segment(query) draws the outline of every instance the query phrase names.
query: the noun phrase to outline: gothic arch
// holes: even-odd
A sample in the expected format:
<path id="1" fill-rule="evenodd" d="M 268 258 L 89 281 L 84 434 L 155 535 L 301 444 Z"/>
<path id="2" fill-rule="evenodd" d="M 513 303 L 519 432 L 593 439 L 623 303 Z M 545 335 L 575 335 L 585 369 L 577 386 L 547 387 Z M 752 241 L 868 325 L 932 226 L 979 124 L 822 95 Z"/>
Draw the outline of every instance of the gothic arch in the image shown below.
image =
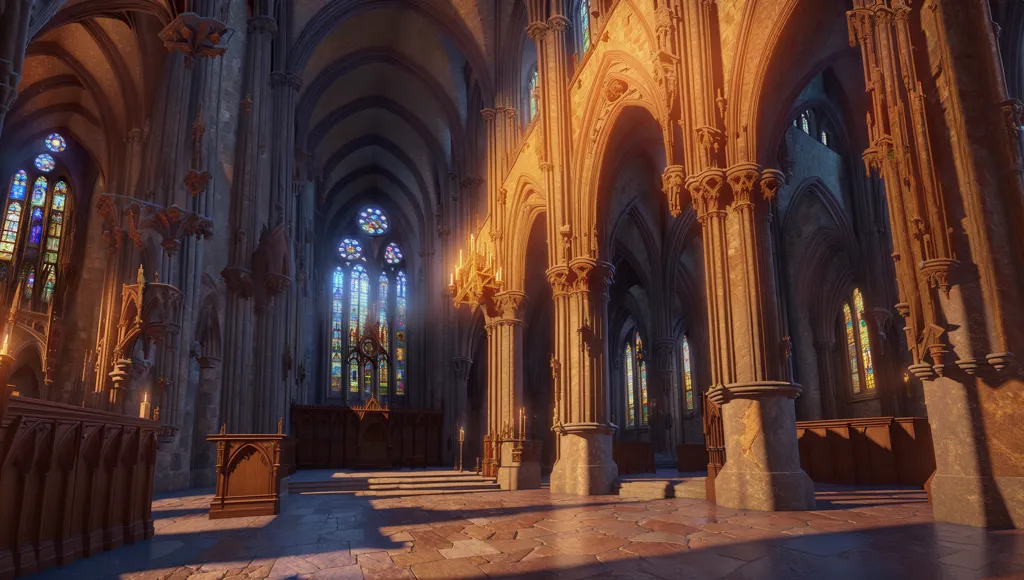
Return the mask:
<path id="1" fill-rule="evenodd" d="M 730 134 L 727 143 L 731 159 L 752 161 L 771 167 L 774 150 L 770 144 L 782 132 L 789 106 L 807 82 L 844 52 L 850 51 L 844 3 L 836 1 L 798 0 L 754 0 L 744 5 L 735 55 L 725 71 L 729 90 L 725 124 Z"/>
<path id="2" fill-rule="evenodd" d="M 525 288 L 525 283 L 528 267 L 527 258 L 530 239 L 536 220 L 547 217 L 547 202 L 546 197 L 530 177 L 523 175 L 520 179 L 517 192 L 508 205 L 508 215 L 512 217 L 509 224 L 511 231 L 503 234 L 509 236 L 509 270 L 507 278 L 510 289 L 520 290 Z M 546 270 L 547 264 L 542 265 Z"/>

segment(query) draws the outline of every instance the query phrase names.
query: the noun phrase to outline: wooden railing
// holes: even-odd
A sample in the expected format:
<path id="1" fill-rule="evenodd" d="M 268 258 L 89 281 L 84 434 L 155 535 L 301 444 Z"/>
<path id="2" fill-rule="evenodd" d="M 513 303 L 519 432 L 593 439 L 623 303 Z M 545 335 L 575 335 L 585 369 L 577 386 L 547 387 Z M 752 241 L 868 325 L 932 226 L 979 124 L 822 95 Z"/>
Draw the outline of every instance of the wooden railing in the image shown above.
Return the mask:
<path id="1" fill-rule="evenodd" d="M 801 466 L 814 482 L 865 485 L 889 485 L 894 484 L 923 486 L 935 470 L 935 460 L 928 420 L 922 417 L 875 417 L 871 418 L 797 422 L 797 429 Z"/>
<path id="2" fill-rule="evenodd" d="M 155 421 L 21 397 L 11 397 L 0 420 L 0 580 L 31 574 L 55 565 L 61 565 L 152 536 L 154 531 L 151 516 L 155 455 L 160 425 Z"/>
<path id="3" fill-rule="evenodd" d="M 219 434 L 207 436 L 207 440 L 217 444 L 217 458 L 216 463 L 217 479 L 215 496 L 211 503 L 209 517 L 213 519 L 254 516 L 277 515 L 280 509 L 280 481 L 294 470 L 294 445 L 290 437 L 280 432 L 276 434 L 226 434 L 223 428 Z"/>
<path id="4" fill-rule="evenodd" d="M 442 412 L 429 410 L 388 410 L 377 407 L 357 408 L 338 406 L 306 406 L 294 405 L 292 409 L 292 428 L 296 443 L 296 461 L 298 469 L 325 468 L 374 468 L 440 466 Z"/>

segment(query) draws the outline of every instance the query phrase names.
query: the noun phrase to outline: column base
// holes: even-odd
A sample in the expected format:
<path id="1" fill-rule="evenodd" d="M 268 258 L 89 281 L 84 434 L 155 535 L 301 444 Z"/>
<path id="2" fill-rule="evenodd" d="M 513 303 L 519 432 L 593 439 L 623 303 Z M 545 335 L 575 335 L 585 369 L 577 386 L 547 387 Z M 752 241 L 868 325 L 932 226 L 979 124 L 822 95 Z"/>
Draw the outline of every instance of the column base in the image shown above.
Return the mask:
<path id="1" fill-rule="evenodd" d="M 937 473 L 931 478 L 931 491 L 930 496 L 935 520 L 972 526 L 1001 529 L 1024 529 L 1024 477 L 992 477 L 944 475 Z"/>
<path id="2" fill-rule="evenodd" d="M 744 472 L 731 469 L 727 458 L 726 464 L 714 479 L 716 504 L 725 507 L 766 511 L 801 511 L 814 510 L 816 506 L 813 483 L 807 474 L 801 470 L 794 472 Z"/>
<path id="3" fill-rule="evenodd" d="M 528 440 L 521 441 L 507 440 L 501 443 L 501 466 L 498 470 L 497 481 L 503 491 L 539 489 L 541 485 L 541 469 L 539 459 L 540 442 Z"/>
<path id="4" fill-rule="evenodd" d="M 563 493 L 579 495 L 606 495 L 612 492 L 613 485 L 618 477 L 618 468 L 613 459 L 612 448 L 612 435 L 614 426 L 594 423 L 579 424 L 561 425 L 558 433 L 559 457 L 555 463 L 550 478 L 550 489 L 552 493 Z"/>

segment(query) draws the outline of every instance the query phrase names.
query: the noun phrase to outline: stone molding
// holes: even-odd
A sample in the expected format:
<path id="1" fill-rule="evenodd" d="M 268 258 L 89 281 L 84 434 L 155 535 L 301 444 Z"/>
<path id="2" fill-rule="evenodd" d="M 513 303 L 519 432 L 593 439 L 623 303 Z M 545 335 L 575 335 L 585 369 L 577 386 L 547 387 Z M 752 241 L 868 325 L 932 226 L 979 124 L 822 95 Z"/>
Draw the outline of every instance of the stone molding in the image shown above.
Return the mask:
<path id="1" fill-rule="evenodd" d="M 795 398 L 802 392 L 802 388 L 799 384 L 782 381 L 754 381 L 750 382 L 733 383 L 725 385 L 720 384 L 713 387 L 708 391 L 708 396 L 711 401 L 719 405 L 725 404 L 734 399 L 760 399 L 770 397 L 778 397 Z"/>

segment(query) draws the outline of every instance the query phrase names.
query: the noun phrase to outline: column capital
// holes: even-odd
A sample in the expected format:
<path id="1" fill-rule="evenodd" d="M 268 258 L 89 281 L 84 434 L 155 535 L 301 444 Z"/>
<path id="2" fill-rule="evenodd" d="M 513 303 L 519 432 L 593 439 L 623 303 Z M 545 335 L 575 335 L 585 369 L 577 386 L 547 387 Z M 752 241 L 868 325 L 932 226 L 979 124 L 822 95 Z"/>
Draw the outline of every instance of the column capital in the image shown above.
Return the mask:
<path id="1" fill-rule="evenodd" d="M 481 114 L 486 121 L 492 121 L 496 118 L 497 114 L 497 110 L 494 108 L 485 108 L 481 110 Z"/>
<path id="2" fill-rule="evenodd" d="M 722 405 L 736 399 L 761 399 L 775 397 L 796 398 L 802 391 L 802 387 L 797 384 L 784 381 L 752 381 L 750 382 L 734 383 L 725 385 L 721 384 L 713 386 L 708 392 L 709 399 L 716 404 Z"/>
<path id="3" fill-rule="evenodd" d="M 538 44 L 543 41 L 544 38 L 551 30 L 550 26 L 544 22 L 539 21 L 537 22 L 532 22 L 526 27 L 526 31 L 531 40 Z"/>
<path id="4" fill-rule="evenodd" d="M 662 190 L 667 199 L 670 211 L 673 217 L 678 217 L 682 210 L 682 194 L 684 190 L 685 178 L 685 168 L 681 165 L 669 165 L 665 169 L 662 175 Z"/>
<path id="5" fill-rule="evenodd" d="M 278 71 L 270 73 L 270 82 L 272 87 L 287 86 L 297 93 L 301 90 L 303 82 L 301 76 L 294 73 Z"/>
<path id="6" fill-rule="evenodd" d="M 247 25 L 250 32 L 264 33 L 274 35 L 278 32 L 277 23 L 273 17 L 264 15 L 260 15 L 249 18 Z"/>
<path id="7" fill-rule="evenodd" d="M 453 357 L 452 362 L 453 367 L 457 380 L 464 382 L 468 380 L 473 361 L 467 357 Z"/>
<path id="8" fill-rule="evenodd" d="M 614 268 L 610 263 L 590 258 L 575 258 L 570 262 L 569 266 L 574 276 L 573 287 L 574 292 L 606 293 L 613 279 Z"/>
<path id="9" fill-rule="evenodd" d="M 495 308 L 497 315 L 501 321 L 506 322 L 521 323 L 523 318 L 523 311 L 527 301 L 527 296 L 524 292 L 511 290 L 496 294 L 494 297 Z"/>

